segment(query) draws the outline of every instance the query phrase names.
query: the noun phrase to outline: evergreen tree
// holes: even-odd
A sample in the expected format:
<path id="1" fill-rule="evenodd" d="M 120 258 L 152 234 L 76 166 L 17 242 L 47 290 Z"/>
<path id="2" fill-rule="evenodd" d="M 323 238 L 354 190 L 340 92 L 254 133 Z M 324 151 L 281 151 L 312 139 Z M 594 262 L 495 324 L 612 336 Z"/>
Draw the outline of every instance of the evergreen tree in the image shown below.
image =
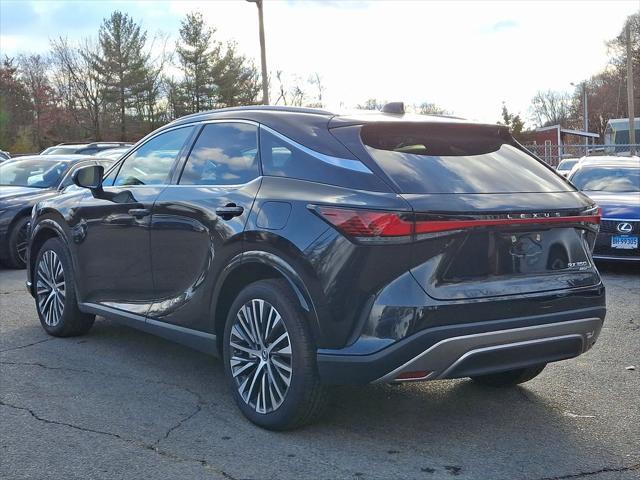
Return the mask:
<path id="1" fill-rule="evenodd" d="M 126 140 L 126 119 L 127 109 L 134 106 L 138 96 L 145 88 L 148 81 L 149 57 L 145 50 L 147 35 L 133 19 L 127 15 L 115 10 L 102 24 L 99 31 L 100 55 L 93 55 L 94 65 L 100 76 L 100 81 L 106 99 L 117 106 L 117 115 L 120 125 L 120 140 Z"/>
<path id="2" fill-rule="evenodd" d="M 219 106 L 224 107 L 253 104 L 257 103 L 261 85 L 259 82 L 259 75 L 256 67 L 243 56 L 237 53 L 236 46 L 232 43 L 228 43 L 223 57 L 218 60 L 213 69 L 212 74 L 216 87 L 216 99 Z"/>
<path id="3" fill-rule="evenodd" d="M 18 74 L 18 68 L 13 59 L 5 56 L 0 66 L 0 149 L 27 152 L 31 151 L 30 139 L 31 135 L 19 135 L 27 126 L 33 123 L 33 108 L 27 89 Z M 16 146 L 19 138 L 25 138 L 29 144 Z"/>
<path id="4" fill-rule="evenodd" d="M 215 66 L 219 61 L 221 46 L 213 37 L 215 29 L 205 26 L 203 18 L 199 12 L 187 14 L 180 27 L 180 41 L 175 45 L 180 67 L 184 75 L 184 80 L 180 86 L 182 90 L 181 94 L 189 98 L 189 111 L 193 113 L 212 107 L 215 99 L 215 86 L 213 80 L 213 73 Z"/>
<path id="5" fill-rule="evenodd" d="M 501 117 L 502 115 L 502 122 L 498 122 L 510 127 L 509 128 L 514 136 L 517 137 L 521 134 L 524 128 L 524 123 L 521 118 L 519 114 L 513 114 L 509 112 L 507 108 L 505 103 L 503 101 Z"/>

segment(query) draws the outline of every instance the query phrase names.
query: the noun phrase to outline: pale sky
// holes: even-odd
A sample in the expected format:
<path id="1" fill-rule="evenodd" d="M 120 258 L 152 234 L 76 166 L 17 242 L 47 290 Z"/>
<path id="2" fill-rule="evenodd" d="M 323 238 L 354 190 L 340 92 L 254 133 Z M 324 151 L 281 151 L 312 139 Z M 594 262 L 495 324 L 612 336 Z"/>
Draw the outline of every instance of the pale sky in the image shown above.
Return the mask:
<path id="1" fill-rule="evenodd" d="M 325 85 L 325 99 L 328 106 L 353 107 L 369 98 L 410 103 L 433 102 L 463 117 L 490 122 L 498 121 L 502 102 L 527 120 L 531 98 L 539 89 L 572 90 L 570 85 L 600 71 L 607 63 L 606 41 L 617 35 L 627 16 L 640 10 L 640 0 L 566 1 L 359 1 L 265 0 L 265 24 L 269 72 L 280 70 L 306 78 L 313 72 L 319 72 Z M 218 30 L 219 40 L 236 40 L 239 50 L 260 64 L 256 5 L 239 0 L 179 1 L 0 1 L 0 54 L 46 52 L 50 39 L 62 35 L 74 39 L 95 35 L 103 17 L 116 9 L 127 12 L 153 35 L 157 30 L 169 34 L 173 42 L 177 38 L 180 19 L 188 12 L 195 10 L 202 12 L 207 22 Z"/>

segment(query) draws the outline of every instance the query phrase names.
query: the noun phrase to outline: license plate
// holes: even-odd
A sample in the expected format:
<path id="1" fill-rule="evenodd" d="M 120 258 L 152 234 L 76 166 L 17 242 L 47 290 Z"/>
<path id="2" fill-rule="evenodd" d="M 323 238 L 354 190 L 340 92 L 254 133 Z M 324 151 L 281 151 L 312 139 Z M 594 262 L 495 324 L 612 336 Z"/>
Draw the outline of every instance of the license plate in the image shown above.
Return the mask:
<path id="1" fill-rule="evenodd" d="M 638 236 L 613 236 L 611 239 L 611 247 L 619 249 L 638 249 Z"/>

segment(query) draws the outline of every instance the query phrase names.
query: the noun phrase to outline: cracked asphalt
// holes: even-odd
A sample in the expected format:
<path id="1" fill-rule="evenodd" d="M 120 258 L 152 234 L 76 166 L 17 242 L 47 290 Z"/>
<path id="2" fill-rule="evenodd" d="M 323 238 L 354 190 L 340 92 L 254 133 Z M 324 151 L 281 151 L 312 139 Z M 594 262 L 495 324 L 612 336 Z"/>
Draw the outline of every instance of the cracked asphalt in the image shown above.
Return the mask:
<path id="1" fill-rule="evenodd" d="M 24 289 L 24 271 L 0 270 L 0 478 L 13 479 L 272 479 L 561 479 L 594 478 L 599 480 L 640 478 L 640 270 L 636 267 L 602 265 L 601 269 L 608 292 L 608 316 L 596 347 L 577 359 L 550 365 L 538 378 L 514 390 L 491 390 L 460 380 L 393 386 L 344 387 L 334 389 L 331 407 L 321 423 L 295 432 L 275 433 L 258 429 L 241 417 L 223 381 L 223 367 L 218 360 L 101 318 L 87 336 L 60 340 L 47 336 L 40 327 L 31 298 Z"/>

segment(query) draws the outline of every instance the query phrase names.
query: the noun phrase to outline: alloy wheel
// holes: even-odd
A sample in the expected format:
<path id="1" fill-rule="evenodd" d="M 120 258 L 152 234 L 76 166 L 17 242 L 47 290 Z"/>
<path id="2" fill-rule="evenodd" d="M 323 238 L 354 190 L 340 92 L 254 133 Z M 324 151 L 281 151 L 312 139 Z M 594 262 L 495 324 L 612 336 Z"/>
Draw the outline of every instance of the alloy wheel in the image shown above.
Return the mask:
<path id="1" fill-rule="evenodd" d="M 258 413 L 265 414 L 275 411 L 283 402 L 290 387 L 292 376 L 292 352 L 289 334 L 281 316 L 273 305 L 263 299 L 252 299 L 244 304 L 237 313 L 230 333 L 230 366 L 237 390 L 244 402 Z"/>
<path id="2" fill-rule="evenodd" d="M 41 256 L 37 267 L 36 280 L 36 296 L 40 312 L 46 325 L 53 327 L 57 325 L 60 321 L 64 312 L 65 292 L 65 285 L 64 270 L 61 262 L 57 254 L 52 250 L 48 250 Z"/>

